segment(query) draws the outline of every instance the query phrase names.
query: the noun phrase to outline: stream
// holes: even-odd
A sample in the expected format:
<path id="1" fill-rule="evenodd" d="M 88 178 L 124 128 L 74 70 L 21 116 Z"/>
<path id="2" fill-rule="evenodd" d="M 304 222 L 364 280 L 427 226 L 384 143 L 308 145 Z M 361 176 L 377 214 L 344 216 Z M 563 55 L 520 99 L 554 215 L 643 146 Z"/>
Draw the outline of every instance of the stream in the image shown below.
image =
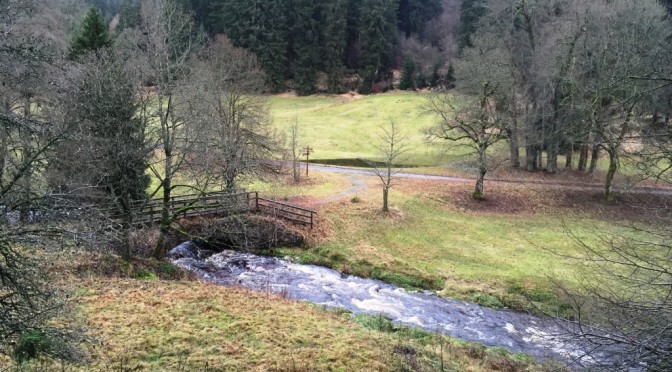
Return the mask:
<path id="1" fill-rule="evenodd" d="M 494 310 L 470 303 L 439 297 L 430 292 L 412 292 L 375 280 L 343 275 L 336 271 L 324 267 L 298 264 L 282 259 L 231 251 L 225 251 L 205 258 L 188 242 L 173 249 L 169 255 L 177 266 L 192 272 L 204 280 L 219 285 L 238 286 L 254 290 L 282 294 L 294 300 L 306 301 L 325 306 L 345 308 L 355 314 L 380 314 L 398 323 L 493 347 L 501 347 L 515 353 L 524 353 L 532 355 L 538 360 L 553 359 L 567 364 L 578 360 L 582 366 L 590 366 L 596 360 L 584 355 L 584 347 L 567 335 L 566 327 L 572 324 L 561 324 L 554 320 L 506 310 Z"/>

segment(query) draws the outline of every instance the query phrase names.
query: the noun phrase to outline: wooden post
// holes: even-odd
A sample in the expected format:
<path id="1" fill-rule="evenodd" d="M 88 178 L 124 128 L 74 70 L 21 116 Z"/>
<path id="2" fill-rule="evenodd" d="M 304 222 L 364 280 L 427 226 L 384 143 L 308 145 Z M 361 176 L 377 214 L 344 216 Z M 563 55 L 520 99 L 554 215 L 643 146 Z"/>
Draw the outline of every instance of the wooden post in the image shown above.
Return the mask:
<path id="1" fill-rule="evenodd" d="M 314 150 L 308 146 L 307 147 L 302 149 L 303 151 L 303 153 L 306 157 L 306 177 L 308 176 L 309 166 L 309 157 L 310 155 Z"/>

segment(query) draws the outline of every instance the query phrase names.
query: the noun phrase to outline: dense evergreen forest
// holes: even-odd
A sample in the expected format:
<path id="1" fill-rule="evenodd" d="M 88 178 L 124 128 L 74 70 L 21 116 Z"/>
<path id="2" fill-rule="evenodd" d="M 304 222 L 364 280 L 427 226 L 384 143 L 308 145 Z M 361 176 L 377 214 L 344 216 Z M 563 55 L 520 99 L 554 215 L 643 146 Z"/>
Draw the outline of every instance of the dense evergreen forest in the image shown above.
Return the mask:
<path id="1" fill-rule="evenodd" d="M 275 93 L 294 88 L 300 96 L 322 91 L 334 93 L 357 89 L 363 93 L 387 90 L 391 83 L 392 70 L 402 65 L 404 60 L 412 60 L 417 67 L 417 86 L 437 84 L 438 78 L 430 79 L 430 75 L 445 74 L 455 49 L 456 32 L 459 19 L 459 0 L 273 0 L 269 1 L 211 0 L 181 0 L 182 5 L 193 14 L 197 23 L 208 35 L 226 34 L 234 45 L 248 49 L 256 54 L 267 76 L 268 88 Z M 91 4 L 96 6 L 109 18 L 114 16 L 113 8 L 119 9 L 121 28 L 137 24 L 140 9 L 137 0 L 91 0 Z"/>

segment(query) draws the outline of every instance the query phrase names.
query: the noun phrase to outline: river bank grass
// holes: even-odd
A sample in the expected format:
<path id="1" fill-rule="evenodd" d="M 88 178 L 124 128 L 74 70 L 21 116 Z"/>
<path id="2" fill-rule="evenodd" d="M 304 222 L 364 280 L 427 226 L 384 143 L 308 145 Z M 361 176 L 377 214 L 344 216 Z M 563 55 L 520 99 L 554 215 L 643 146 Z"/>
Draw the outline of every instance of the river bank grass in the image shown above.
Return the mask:
<path id="1" fill-rule="evenodd" d="M 61 370 L 67 371 L 112 370 L 182 371 L 193 370 L 302 371 L 321 370 L 346 371 L 393 371 L 404 370 L 427 371 L 445 370 L 458 371 L 543 371 L 554 367 L 538 365 L 525 355 L 513 355 L 498 348 L 489 348 L 395 325 L 384 318 L 364 315 L 354 318 L 349 314 L 287 299 L 280 296 L 234 288 L 216 286 L 183 279 L 174 281 L 121 278 L 88 278 L 77 283 L 74 297 L 83 327 L 87 330 L 86 365 L 64 365 L 44 358 L 17 367 L 7 358 L 0 358 L 0 365 L 14 371 Z"/>

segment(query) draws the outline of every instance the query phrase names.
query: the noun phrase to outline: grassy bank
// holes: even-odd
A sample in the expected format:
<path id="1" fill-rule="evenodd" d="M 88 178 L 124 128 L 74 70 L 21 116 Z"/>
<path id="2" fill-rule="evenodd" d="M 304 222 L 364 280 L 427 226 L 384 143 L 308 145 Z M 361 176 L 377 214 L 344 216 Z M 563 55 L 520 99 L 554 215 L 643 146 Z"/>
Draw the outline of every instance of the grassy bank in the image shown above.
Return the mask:
<path id="1" fill-rule="evenodd" d="M 317 370 L 347 371 L 450 370 L 454 371 L 527 370 L 544 370 L 525 355 L 512 355 L 498 348 L 489 348 L 395 325 L 383 317 L 363 315 L 353 318 L 350 314 L 329 310 L 267 294 L 204 284 L 192 281 L 173 281 L 118 279 L 89 279 L 79 284 L 77 300 L 81 315 L 89 337 L 87 365 L 64 365 L 48 360 L 40 360 L 11 368 L 20 371 L 47 370 L 126 370 L 173 371 L 196 370 L 300 371 Z M 10 369 L 11 361 L 0 358 L 0 364 Z"/>

